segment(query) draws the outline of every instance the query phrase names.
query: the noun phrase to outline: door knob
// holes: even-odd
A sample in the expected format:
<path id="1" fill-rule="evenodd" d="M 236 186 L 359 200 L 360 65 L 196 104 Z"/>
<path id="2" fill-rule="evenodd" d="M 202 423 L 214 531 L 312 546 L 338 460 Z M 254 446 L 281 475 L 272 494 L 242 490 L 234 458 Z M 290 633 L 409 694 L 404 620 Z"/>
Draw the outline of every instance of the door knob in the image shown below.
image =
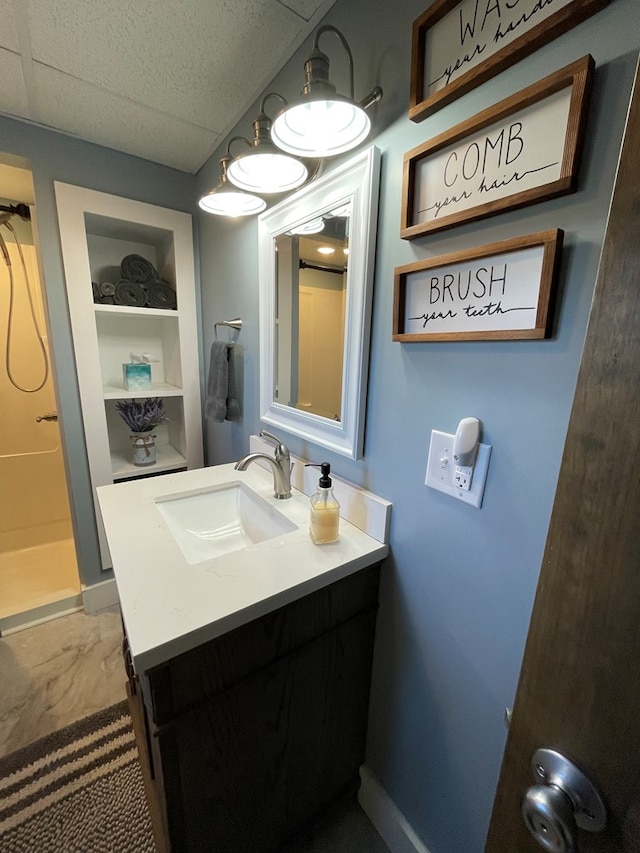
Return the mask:
<path id="1" fill-rule="evenodd" d="M 581 828 L 593 832 L 600 832 L 606 825 L 606 810 L 600 794 L 587 777 L 570 761 L 558 752 L 548 749 L 540 749 L 535 752 L 531 763 L 534 776 L 539 783 L 526 791 L 522 803 L 522 813 L 525 824 L 540 846 L 551 853 L 573 853 L 576 849 L 577 828 Z"/>
<path id="2" fill-rule="evenodd" d="M 50 413 L 44 414 L 36 417 L 35 420 L 39 423 L 43 421 L 58 421 L 58 416 L 57 412 L 52 412 Z"/>

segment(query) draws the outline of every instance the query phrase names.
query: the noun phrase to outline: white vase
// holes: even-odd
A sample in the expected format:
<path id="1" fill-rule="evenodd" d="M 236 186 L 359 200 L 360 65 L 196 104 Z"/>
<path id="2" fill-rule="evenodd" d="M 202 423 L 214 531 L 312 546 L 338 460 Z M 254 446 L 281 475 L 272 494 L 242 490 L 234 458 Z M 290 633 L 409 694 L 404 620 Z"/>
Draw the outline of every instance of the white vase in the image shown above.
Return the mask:
<path id="1" fill-rule="evenodd" d="M 134 466 L 143 467 L 156 464 L 156 456 L 155 435 L 152 430 L 144 432 L 131 433 L 130 438 L 132 446 Z"/>

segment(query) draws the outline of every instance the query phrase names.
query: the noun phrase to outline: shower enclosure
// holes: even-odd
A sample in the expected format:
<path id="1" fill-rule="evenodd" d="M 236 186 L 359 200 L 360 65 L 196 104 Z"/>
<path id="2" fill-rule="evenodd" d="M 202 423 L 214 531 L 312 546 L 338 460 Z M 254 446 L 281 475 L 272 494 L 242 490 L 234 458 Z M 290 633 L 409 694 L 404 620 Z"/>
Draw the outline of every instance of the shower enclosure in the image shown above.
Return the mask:
<path id="1" fill-rule="evenodd" d="M 6 199 L 0 200 L 0 484 L 0 633 L 77 608 L 81 605 L 80 588 L 56 408 L 56 404 L 46 331 L 43 297 L 28 207 Z"/>

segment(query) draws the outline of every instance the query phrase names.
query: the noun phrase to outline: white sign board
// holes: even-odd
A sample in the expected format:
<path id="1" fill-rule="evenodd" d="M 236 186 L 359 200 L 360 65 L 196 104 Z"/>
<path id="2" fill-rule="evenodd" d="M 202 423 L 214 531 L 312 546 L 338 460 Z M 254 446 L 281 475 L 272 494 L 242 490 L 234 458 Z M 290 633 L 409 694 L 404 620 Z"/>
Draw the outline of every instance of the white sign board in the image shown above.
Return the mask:
<path id="1" fill-rule="evenodd" d="M 586 110 L 586 97 L 594 61 L 588 56 L 567 67 L 405 154 L 404 160 L 402 237 L 407 239 L 512 208 L 519 207 L 574 190 Z"/>
<path id="2" fill-rule="evenodd" d="M 550 317 L 549 306 L 563 233 L 556 230 L 408 265 L 396 269 L 396 315 L 394 319 L 394 340 L 407 341 L 460 339 L 523 338 L 542 338 L 548 333 Z"/>
<path id="3" fill-rule="evenodd" d="M 489 79 L 605 7 L 610 0 L 434 0 L 425 12 L 414 21 L 412 36 L 411 82 L 409 117 L 418 122 L 436 110 Z"/>
<path id="4" fill-rule="evenodd" d="M 422 160 L 417 165 L 414 222 L 432 222 L 450 215 L 536 187 L 543 183 L 549 183 L 560 179 L 570 102 L 571 90 L 565 89 L 477 133 Z"/>
<path id="5" fill-rule="evenodd" d="M 462 0 L 427 31 L 425 38 L 425 55 L 423 85 L 426 97 L 439 91 L 501 49 L 548 18 L 560 9 L 571 4 L 572 0 L 511 0 Z"/>

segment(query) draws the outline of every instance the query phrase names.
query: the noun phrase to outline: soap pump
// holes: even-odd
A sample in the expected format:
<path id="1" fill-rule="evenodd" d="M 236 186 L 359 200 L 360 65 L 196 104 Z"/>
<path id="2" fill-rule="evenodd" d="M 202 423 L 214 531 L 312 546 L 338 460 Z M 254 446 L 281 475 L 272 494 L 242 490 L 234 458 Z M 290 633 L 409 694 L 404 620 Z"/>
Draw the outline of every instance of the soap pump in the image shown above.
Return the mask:
<path id="1" fill-rule="evenodd" d="M 337 541 L 339 536 L 339 504 L 334 495 L 330 473 L 330 465 L 327 461 L 318 465 L 308 464 L 314 467 L 320 467 L 321 473 L 316 492 L 310 498 L 310 534 L 314 544 L 325 544 Z"/>

